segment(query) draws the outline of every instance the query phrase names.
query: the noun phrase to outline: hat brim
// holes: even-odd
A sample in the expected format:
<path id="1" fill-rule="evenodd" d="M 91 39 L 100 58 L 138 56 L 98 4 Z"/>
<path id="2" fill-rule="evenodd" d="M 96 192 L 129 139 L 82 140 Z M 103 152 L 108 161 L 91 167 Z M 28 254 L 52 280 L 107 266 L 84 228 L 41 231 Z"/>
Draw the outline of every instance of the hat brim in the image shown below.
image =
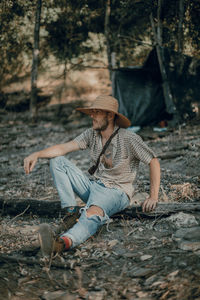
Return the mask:
<path id="1" fill-rule="evenodd" d="M 126 117 L 120 113 L 112 111 L 112 110 L 103 109 L 99 107 L 94 107 L 96 108 L 92 107 L 94 108 L 76 108 L 76 110 L 86 114 L 89 115 L 90 115 L 93 109 L 99 109 L 101 110 L 115 113 L 117 116 L 116 121 L 115 121 L 117 125 L 123 128 L 127 128 L 131 126 L 131 121 Z"/>

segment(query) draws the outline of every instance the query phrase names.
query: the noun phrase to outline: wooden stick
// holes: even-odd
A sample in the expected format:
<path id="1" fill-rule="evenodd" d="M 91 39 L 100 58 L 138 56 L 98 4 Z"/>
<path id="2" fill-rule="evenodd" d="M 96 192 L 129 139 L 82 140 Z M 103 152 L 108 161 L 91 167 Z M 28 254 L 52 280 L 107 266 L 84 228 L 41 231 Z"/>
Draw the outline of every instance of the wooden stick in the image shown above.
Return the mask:
<path id="1" fill-rule="evenodd" d="M 6 224 L 8 225 L 14 221 L 16 219 L 21 216 L 25 214 L 25 212 L 29 209 L 30 205 L 28 205 L 25 210 L 21 213 L 17 215 Z"/>

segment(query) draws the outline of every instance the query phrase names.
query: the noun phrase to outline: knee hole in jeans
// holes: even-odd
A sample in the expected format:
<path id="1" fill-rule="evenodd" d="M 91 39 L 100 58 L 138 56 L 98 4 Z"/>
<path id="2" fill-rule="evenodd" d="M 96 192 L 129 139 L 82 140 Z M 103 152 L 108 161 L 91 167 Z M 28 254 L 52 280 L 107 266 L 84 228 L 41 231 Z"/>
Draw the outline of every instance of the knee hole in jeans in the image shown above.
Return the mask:
<path id="1" fill-rule="evenodd" d="M 93 206 L 91 206 L 87 209 L 86 214 L 87 217 L 91 217 L 91 216 L 95 215 L 99 216 L 104 217 L 105 214 L 104 213 L 103 209 L 97 206 L 91 205 Z"/>

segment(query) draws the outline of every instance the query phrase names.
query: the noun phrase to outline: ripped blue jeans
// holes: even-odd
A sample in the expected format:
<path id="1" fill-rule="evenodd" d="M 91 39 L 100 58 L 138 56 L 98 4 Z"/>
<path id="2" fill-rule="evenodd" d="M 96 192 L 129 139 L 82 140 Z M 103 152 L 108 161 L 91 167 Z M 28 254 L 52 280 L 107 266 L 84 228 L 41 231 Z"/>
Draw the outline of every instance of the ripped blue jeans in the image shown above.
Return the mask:
<path id="1" fill-rule="evenodd" d="M 95 181 L 91 180 L 78 168 L 70 161 L 63 156 L 59 156 L 50 160 L 50 170 L 61 201 L 61 207 L 76 206 L 76 201 L 74 193 L 75 193 L 86 203 L 85 207 L 80 209 L 81 215 L 78 222 L 69 230 L 61 235 L 71 238 L 73 246 L 74 247 L 82 243 L 95 233 L 101 225 L 105 224 L 109 219 L 110 216 L 126 208 L 129 204 L 129 200 L 126 194 L 122 190 L 115 188 L 108 188 L 100 181 Z M 88 217 L 86 212 L 89 207 L 94 205 L 99 207 L 104 211 L 104 216 L 93 215 Z"/>

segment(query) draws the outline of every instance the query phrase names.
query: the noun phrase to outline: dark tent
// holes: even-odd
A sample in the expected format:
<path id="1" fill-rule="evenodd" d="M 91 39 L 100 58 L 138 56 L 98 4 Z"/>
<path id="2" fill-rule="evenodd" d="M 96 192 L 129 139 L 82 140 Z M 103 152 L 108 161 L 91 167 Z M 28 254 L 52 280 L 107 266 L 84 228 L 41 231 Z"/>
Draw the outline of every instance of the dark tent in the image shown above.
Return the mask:
<path id="1" fill-rule="evenodd" d="M 191 102 L 194 100 L 199 101 L 200 89 L 196 84 L 197 79 L 200 78 L 200 69 L 196 63 L 195 66 L 195 71 L 191 72 L 191 65 L 193 62 L 192 58 L 185 56 L 181 74 L 178 74 L 176 65 L 177 53 L 171 53 L 165 48 L 163 52 L 166 69 L 170 87 L 174 102 L 166 101 L 163 94 L 162 81 L 156 50 L 154 48 L 150 53 L 143 67 L 137 67 L 121 68 L 113 71 L 112 86 L 113 96 L 119 101 L 119 111 L 131 120 L 132 125 L 143 126 L 156 124 L 163 120 L 170 120 L 176 114 L 176 106 L 181 120 L 183 113 L 192 116 Z"/>

